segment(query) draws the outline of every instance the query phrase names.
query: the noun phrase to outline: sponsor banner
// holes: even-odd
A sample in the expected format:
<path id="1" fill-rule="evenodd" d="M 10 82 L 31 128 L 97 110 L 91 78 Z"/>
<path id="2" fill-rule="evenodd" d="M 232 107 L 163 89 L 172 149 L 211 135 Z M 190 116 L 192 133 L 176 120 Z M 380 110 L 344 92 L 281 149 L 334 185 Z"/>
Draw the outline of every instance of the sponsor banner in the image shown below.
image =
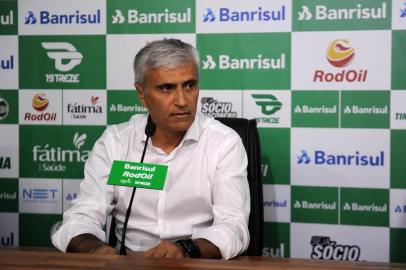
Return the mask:
<path id="1" fill-rule="evenodd" d="M 265 128 L 258 128 L 258 131 L 261 144 L 261 166 L 262 180 L 264 184 L 290 184 L 290 136 L 290 128 L 284 128 L 273 129 Z"/>
<path id="2" fill-rule="evenodd" d="M 20 178 L 19 183 L 19 213 L 45 213 L 62 214 L 62 179 L 46 179 L 48 180 L 29 178 L 31 179 Z"/>
<path id="3" fill-rule="evenodd" d="M 338 224 L 339 212 L 338 188 L 326 187 L 317 187 L 295 186 L 291 186 L 291 200 L 292 218 L 292 222 L 317 223 Z"/>
<path id="4" fill-rule="evenodd" d="M 406 190 L 404 189 L 390 189 L 390 227 L 402 228 L 406 228 Z"/>
<path id="5" fill-rule="evenodd" d="M 142 48 L 148 43 L 155 40 L 161 40 L 165 38 L 176 38 L 195 46 L 195 34 L 162 34 L 160 35 L 157 34 L 153 35 L 107 35 L 107 51 L 112 53 L 107 54 L 107 88 L 110 90 L 114 89 L 123 90 L 134 90 L 134 80 L 133 61 L 135 56 L 141 48 Z"/>
<path id="6" fill-rule="evenodd" d="M 18 0 L 19 35 L 55 35 L 78 34 L 105 34 L 106 30 L 105 0 L 84 1 L 78 0 L 70 0 L 68 5 L 64 0 Z"/>
<path id="7" fill-rule="evenodd" d="M 123 91 L 117 90 L 112 91 L 107 91 L 107 108 L 108 112 L 107 117 L 107 125 L 117 124 L 128 121 L 133 115 L 138 114 L 145 114 L 149 112 L 142 104 L 136 91 L 137 90 L 128 90 L 130 91 L 122 90 Z"/>
<path id="8" fill-rule="evenodd" d="M 288 223 L 264 222 L 264 240 L 262 256 L 268 257 L 289 258 L 290 256 L 290 224 Z"/>
<path id="9" fill-rule="evenodd" d="M 195 32 L 195 2 L 187 0 L 179 0 L 175 1 L 167 0 L 152 0 L 140 2 L 136 2 L 131 0 L 120 0 L 116 1 L 107 1 L 107 16 L 108 20 L 107 27 L 107 33 L 112 34 L 122 34 L 129 33 L 133 34 L 142 33 L 191 33 Z"/>
<path id="10" fill-rule="evenodd" d="M 371 30 L 390 29 L 391 25 L 391 0 L 348 1 L 338 1 L 320 0 L 316 1 L 306 0 L 300 1 L 293 1 L 293 31 L 315 31 L 354 30 Z"/>
<path id="11" fill-rule="evenodd" d="M 390 89 L 405 90 L 406 88 L 406 76 L 404 76 L 404 64 L 406 61 L 406 53 L 405 49 L 406 39 L 406 30 L 393 30 L 392 33 L 392 67 L 391 71 L 392 77 L 392 88 Z M 391 50 L 386 50 L 389 51 Z"/>
<path id="12" fill-rule="evenodd" d="M 290 185 L 269 185 L 265 184 L 263 187 L 263 192 L 264 220 L 267 222 L 290 222 L 291 218 L 290 217 Z"/>
<path id="13" fill-rule="evenodd" d="M 0 35 L 17 35 L 18 24 L 17 13 L 17 1 L 0 1 Z"/>
<path id="14" fill-rule="evenodd" d="M 395 228 L 391 228 L 390 231 L 390 262 L 402 263 L 406 263 L 406 255 L 404 251 L 404 244 L 406 241 L 406 229 Z"/>
<path id="15" fill-rule="evenodd" d="M 201 1 L 196 1 L 196 33 L 216 33 L 247 32 L 291 32 L 291 3 L 286 1 L 276 0 L 278 1 L 263 1 L 259 0 L 240 2 L 229 0 L 214 1 L 212 0 L 205 0 Z"/>
<path id="16" fill-rule="evenodd" d="M 377 226 L 389 226 L 389 189 L 377 189 L 365 188 L 361 189 L 349 188 L 340 188 L 340 202 L 341 206 L 340 221 L 341 224 L 354 225 Z"/>
<path id="17" fill-rule="evenodd" d="M 62 219 L 62 215 L 58 214 L 19 214 L 19 224 L 20 246 L 45 247 L 53 247 L 51 240 L 51 234 L 56 231 L 56 227 L 60 224 L 60 220 Z"/>
<path id="18" fill-rule="evenodd" d="M 81 180 L 77 179 L 63 179 L 63 193 L 62 197 L 63 205 L 63 213 L 70 208 L 72 201 L 77 198 L 77 197 L 79 193 Z"/>
<path id="19" fill-rule="evenodd" d="M 18 124 L 18 91 L 16 90 L 0 90 L 0 124 Z"/>
<path id="20" fill-rule="evenodd" d="M 389 188 L 389 181 L 390 155 L 388 142 L 390 138 L 389 130 L 335 129 L 300 129 L 292 128 L 291 133 L 291 156 L 292 184 L 298 185 L 364 187 Z"/>
<path id="21" fill-rule="evenodd" d="M 389 262 L 389 253 L 384 251 L 388 251 L 389 247 L 389 228 L 370 227 L 366 226 L 327 225 L 296 223 L 291 223 L 291 258 L 298 258 L 348 261 L 364 261 Z"/>
<path id="22" fill-rule="evenodd" d="M 199 100 L 197 106 L 197 111 L 203 114 L 213 117 L 234 118 L 238 117 L 241 118 L 243 114 L 242 104 L 243 94 L 242 90 L 223 90 L 219 91 L 213 90 L 199 90 Z"/>
<path id="23" fill-rule="evenodd" d="M 339 91 L 333 91 L 326 92 L 316 91 L 292 91 L 292 104 L 291 108 L 292 120 L 292 127 L 326 127 L 337 128 L 339 125 Z"/>
<path id="24" fill-rule="evenodd" d="M 391 151 L 390 160 L 391 158 L 390 173 L 390 177 L 391 181 L 390 188 L 406 188 L 406 180 L 405 182 L 406 176 L 405 164 L 406 156 L 406 130 L 391 130 L 390 145 Z"/>
<path id="25" fill-rule="evenodd" d="M 62 124 L 62 113 L 61 109 L 62 105 L 62 90 L 19 90 L 19 123 L 23 124 L 36 125 L 58 125 Z"/>
<path id="26" fill-rule="evenodd" d="M 106 90 L 70 90 L 68 91 L 64 91 L 63 96 L 63 123 L 66 125 L 106 125 L 106 120 L 107 116 L 106 109 Z"/>
<path id="27" fill-rule="evenodd" d="M 250 119 L 256 119 L 258 127 L 291 127 L 291 115 L 290 111 L 291 93 L 290 91 L 278 90 L 259 91 L 243 90 L 243 104 L 244 110 L 243 117 Z"/>
<path id="28" fill-rule="evenodd" d="M 390 125 L 391 129 L 406 129 L 406 107 L 403 105 L 406 104 L 406 91 L 402 91 L 392 90 L 391 93 L 390 102 L 391 106 L 390 119 Z M 1 93 L 0 96 L 1 98 Z"/>
<path id="29" fill-rule="evenodd" d="M 18 179 L 0 179 L 0 212 L 18 212 Z"/>
<path id="30" fill-rule="evenodd" d="M 54 89 L 105 89 L 106 83 L 106 68 L 105 63 L 106 55 L 105 36 L 19 36 L 20 72 L 20 88 L 33 89 L 31 88 Z"/>
<path id="31" fill-rule="evenodd" d="M 18 75 L 19 68 L 18 41 L 18 36 L 0 36 L 0 89 L 15 89 L 19 88 Z M 0 5 L 1 6 L 2 1 Z"/>
<path id="32" fill-rule="evenodd" d="M 19 132 L 18 125 L 1 125 L 0 132 L 0 181 L 2 180 L 1 178 L 18 177 L 19 167 L 18 160 L 19 162 L 19 152 L 18 154 L 19 144 L 18 140 L 19 136 Z"/>
<path id="33" fill-rule="evenodd" d="M 392 0 L 392 29 L 406 29 L 406 1 L 402 0 Z"/>
<path id="34" fill-rule="evenodd" d="M 60 126 L 56 127 L 52 126 L 20 126 L 20 156 L 25 158 L 20 159 L 20 177 L 65 178 L 83 178 L 83 171 L 84 165 L 96 140 L 101 136 L 105 126 Z M 47 137 L 42 135 L 47 133 Z M 31 138 L 27 141 L 25 138 Z"/>
<path id="35" fill-rule="evenodd" d="M 246 33 L 242 34 L 197 34 L 197 47 L 200 53 L 201 69 L 201 80 L 200 87 L 203 89 L 290 89 L 290 71 L 291 55 L 290 51 L 291 37 L 290 33 Z"/>
<path id="36" fill-rule="evenodd" d="M 341 127 L 346 128 L 389 128 L 390 116 L 390 91 L 346 91 L 341 93 Z"/>
<path id="37" fill-rule="evenodd" d="M 18 247 L 19 245 L 19 230 L 18 232 L 19 224 L 19 214 L 17 213 L 0 213 L 0 220 L 4 221 L 8 221 L 6 222 L 0 222 L 0 247 Z"/>
<path id="38" fill-rule="evenodd" d="M 362 32 L 356 31 L 340 32 L 298 32 L 292 33 L 292 64 L 295 68 L 292 71 L 292 89 L 299 90 L 306 90 L 310 89 L 315 90 L 345 90 L 349 89 L 356 90 L 365 90 L 363 89 L 375 90 L 390 89 L 390 76 L 391 72 L 390 65 L 391 60 L 388 42 L 390 39 L 391 31 L 368 31 Z"/>

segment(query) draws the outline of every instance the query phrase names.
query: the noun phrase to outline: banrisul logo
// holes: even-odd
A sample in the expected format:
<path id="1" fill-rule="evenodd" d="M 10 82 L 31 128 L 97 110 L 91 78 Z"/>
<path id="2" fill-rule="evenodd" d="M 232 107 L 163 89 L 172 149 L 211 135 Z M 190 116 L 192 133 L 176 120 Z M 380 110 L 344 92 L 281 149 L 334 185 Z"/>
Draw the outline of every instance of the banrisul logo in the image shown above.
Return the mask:
<path id="1" fill-rule="evenodd" d="M 17 9 L 17 1 L 0 1 L 0 34 L 10 35 L 17 34 L 17 16 L 18 18 Z"/>
<path id="2" fill-rule="evenodd" d="M 385 166 L 385 152 L 381 151 L 374 155 L 364 154 L 359 151 L 354 151 L 354 153 L 347 154 L 341 153 L 330 153 L 323 150 L 315 150 L 311 152 L 304 150 L 302 150 L 298 156 L 297 154 L 297 164 L 303 165 L 307 165 L 328 166 L 364 166 L 381 167 Z"/>
<path id="3" fill-rule="evenodd" d="M 400 9 L 400 17 L 402 18 L 406 18 L 406 1 L 404 4 L 404 8 L 402 9 Z"/>
<path id="4" fill-rule="evenodd" d="M 318 236 L 312 236 L 310 243 L 312 247 L 312 251 L 310 255 L 311 259 L 333 260 L 352 261 L 358 261 L 360 257 L 361 253 L 361 248 L 356 245 L 352 245 L 340 244 L 333 240 L 328 236 L 322 236 L 316 235 Z"/>
<path id="5" fill-rule="evenodd" d="M 14 58 L 14 54 L 13 56 L 12 54 L 4 58 L 0 58 L 0 69 L 3 70 L 13 70 L 15 65 L 14 62 L 15 62 Z"/>
<path id="6" fill-rule="evenodd" d="M 25 161 L 20 163 L 20 175 L 23 177 L 34 177 L 79 178 L 83 175 L 83 167 L 84 163 L 87 159 L 95 141 L 100 135 L 104 127 L 90 127 L 68 126 L 60 127 L 34 126 L 24 126 L 20 131 L 20 155 L 28 157 Z M 31 138 L 29 142 L 26 140 L 22 140 L 26 135 Z M 48 136 L 43 136 L 44 132 Z"/>
<path id="7" fill-rule="evenodd" d="M 198 35 L 196 43 L 200 52 L 201 58 L 201 69 L 202 77 L 201 88 L 208 89 L 288 89 L 290 84 L 290 36 L 285 33 L 247 33 L 243 34 L 230 34 L 224 35 L 212 34 Z M 235 44 L 235 46 L 230 47 L 230 44 Z M 252 46 L 246 46 L 246 44 L 252 44 Z"/>
<path id="8" fill-rule="evenodd" d="M 270 10 L 266 8 L 259 6 L 248 10 L 234 9 L 230 7 L 210 8 L 206 8 L 206 11 L 203 15 L 202 22 L 221 22 L 225 23 L 242 22 L 263 22 L 278 21 L 282 21 L 286 19 L 286 6 L 282 5 L 279 9 L 274 10 Z"/>
<path id="9" fill-rule="evenodd" d="M 217 100 L 212 97 L 204 97 L 202 98 L 201 99 L 201 112 L 204 114 L 215 117 L 222 117 L 233 118 L 237 117 L 237 112 L 233 110 L 233 104 L 230 102 L 222 102 Z"/>
<path id="10" fill-rule="evenodd" d="M 333 67 L 340 68 L 344 68 L 348 66 L 352 61 L 355 55 L 355 49 L 350 46 L 350 41 L 347 39 L 336 39 L 331 42 L 328 46 L 326 54 L 326 59 Z M 332 82 L 336 83 L 347 82 L 364 82 L 367 80 L 368 70 L 343 69 L 337 72 L 329 72 L 319 69 L 321 70 L 315 70 L 313 78 L 313 82 Z"/>
<path id="11" fill-rule="evenodd" d="M 49 88 L 66 89 L 105 89 L 106 82 L 105 69 L 106 56 L 105 37 L 92 35 L 92 36 L 81 35 L 79 36 L 25 36 L 20 39 L 19 56 L 20 62 L 20 87 L 28 89 L 36 88 L 45 89 Z M 36 72 L 33 76 L 32 69 L 34 65 Z M 42 63 L 39 66 L 35 63 Z"/>
<path id="12" fill-rule="evenodd" d="M 374 0 L 366 2 L 364 1 L 353 1 L 349 2 L 345 1 L 332 1 L 324 0 L 315 2 L 306 0 L 308 1 L 294 1 L 293 15 L 295 19 L 293 25 L 293 29 L 302 31 L 311 30 L 349 30 L 354 29 L 359 30 L 386 29 L 390 28 L 391 16 L 391 1 Z"/>
<path id="13" fill-rule="evenodd" d="M 140 5 L 128 0 L 121 0 L 119 1 L 108 1 L 107 3 L 108 33 L 154 33 L 171 32 L 182 33 L 194 32 L 195 16 L 195 10 L 194 3 L 186 0 L 172 1 L 167 0 L 163 2 L 158 0 L 152 0 Z"/>
<path id="14" fill-rule="evenodd" d="M 107 103 L 108 112 L 107 117 L 107 121 L 108 125 L 120 123 L 127 121 L 135 114 L 144 114 L 148 112 L 146 108 L 142 106 L 136 91 L 131 90 L 131 91 L 118 90 L 114 91 L 107 91 Z"/>
<path id="15" fill-rule="evenodd" d="M 38 12 L 32 11 L 28 11 L 24 19 L 25 19 L 24 24 L 32 25 L 36 24 L 49 25 L 49 24 L 56 25 L 61 25 L 65 24 L 72 25 L 101 24 L 101 12 L 99 8 L 93 13 L 83 13 L 79 10 L 69 13 L 58 13 L 47 10 L 42 10 Z"/>

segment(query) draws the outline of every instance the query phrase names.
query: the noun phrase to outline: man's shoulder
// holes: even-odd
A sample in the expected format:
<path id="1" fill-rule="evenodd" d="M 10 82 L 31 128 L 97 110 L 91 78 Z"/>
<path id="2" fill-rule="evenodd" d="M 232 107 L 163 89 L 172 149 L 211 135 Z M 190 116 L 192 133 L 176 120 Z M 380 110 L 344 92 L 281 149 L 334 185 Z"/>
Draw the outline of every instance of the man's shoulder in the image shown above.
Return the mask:
<path id="1" fill-rule="evenodd" d="M 236 139 L 240 139 L 240 137 L 235 130 L 216 119 L 212 117 L 210 117 L 203 115 L 199 115 L 199 120 L 202 127 L 203 132 L 207 135 L 211 137 L 216 136 L 214 137 L 219 137 L 225 139 L 232 139 L 230 138 Z"/>

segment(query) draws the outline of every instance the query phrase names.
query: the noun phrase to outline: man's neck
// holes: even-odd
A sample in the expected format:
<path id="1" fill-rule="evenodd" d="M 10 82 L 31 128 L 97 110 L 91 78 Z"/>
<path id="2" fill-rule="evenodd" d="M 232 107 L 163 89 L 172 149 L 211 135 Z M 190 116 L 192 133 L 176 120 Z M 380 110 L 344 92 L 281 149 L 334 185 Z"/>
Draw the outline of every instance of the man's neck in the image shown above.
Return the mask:
<path id="1" fill-rule="evenodd" d="M 163 150 L 166 154 L 170 154 L 180 143 L 185 135 L 186 131 L 177 133 L 170 132 L 166 132 L 159 129 L 157 129 L 154 135 L 151 137 L 152 143 L 155 147 L 157 147 Z"/>

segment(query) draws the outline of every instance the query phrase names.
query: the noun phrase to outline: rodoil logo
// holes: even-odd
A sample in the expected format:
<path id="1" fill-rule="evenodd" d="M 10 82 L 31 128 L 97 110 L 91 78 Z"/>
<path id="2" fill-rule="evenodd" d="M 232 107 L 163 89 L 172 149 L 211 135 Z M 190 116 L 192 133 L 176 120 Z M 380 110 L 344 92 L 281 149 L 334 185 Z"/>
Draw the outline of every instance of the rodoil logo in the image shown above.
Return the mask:
<path id="1" fill-rule="evenodd" d="M 40 121 L 56 121 L 57 117 L 57 113 L 55 112 L 45 112 L 48 107 L 50 102 L 49 101 L 45 94 L 46 93 L 39 93 L 34 95 L 32 99 L 32 108 L 36 111 L 32 112 L 26 112 L 24 116 L 24 121 L 29 121 L 33 122 Z"/>
<path id="2" fill-rule="evenodd" d="M 328 153 L 323 150 L 314 150 L 313 154 L 309 154 L 307 150 L 302 150 L 300 154 L 297 157 L 297 164 L 306 165 L 331 166 L 366 166 L 381 167 L 385 166 L 385 155 L 384 151 L 379 151 L 379 153 L 375 155 L 369 155 L 363 154 L 359 151 L 349 154 L 342 154 Z"/>

